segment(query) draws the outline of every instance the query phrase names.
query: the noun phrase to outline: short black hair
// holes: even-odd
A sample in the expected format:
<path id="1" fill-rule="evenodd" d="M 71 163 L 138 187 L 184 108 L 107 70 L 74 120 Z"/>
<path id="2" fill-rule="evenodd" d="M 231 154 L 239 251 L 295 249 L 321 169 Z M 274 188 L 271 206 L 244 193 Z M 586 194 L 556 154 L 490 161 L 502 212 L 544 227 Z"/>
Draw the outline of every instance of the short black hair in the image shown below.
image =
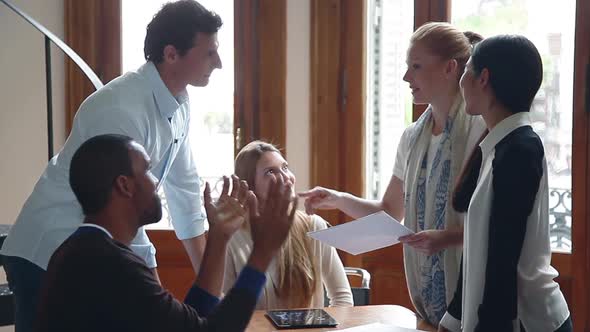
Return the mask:
<path id="1" fill-rule="evenodd" d="M 132 164 L 129 145 L 134 140 L 126 135 L 106 134 L 93 137 L 84 142 L 73 155 L 70 166 L 69 173 L 69 179 L 70 185 L 77 199 L 82 207 L 83 212 L 85 216 L 92 216 L 97 214 L 105 207 L 108 202 L 113 185 L 118 176 L 123 175 L 129 176 L 133 175 Z"/>
<path id="2" fill-rule="evenodd" d="M 539 52 L 532 42 L 523 36 L 515 35 L 500 35 L 485 39 L 476 45 L 471 57 L 472 66 L 475 73 L 479 75 L 484 68 L 488 68 L 490 85 L 498 101 L 504 105 L 511 113 L 528 112 L 535 96 L 541 85 L 543 73 L 542 61 Z M 476 145 L 457 180 L 452 199 L 453 208 L 459 212 L 466 212 L 476 187 L 480 172 L 483 157 L 481 149 L 477 143 Z M 485 130 L 478 142 L 482 141 L 489 132 Z"/>
<path id="3" fill-rule="evenodd" d="M 157 64 L 163 62 L 163 50 L 168 45 L 174 46 L 182 57 L 188 50 L 194 46 L 193 42 L 195 37 L 198 32 L 209 34 L 213 34 L 217 32 L 223 24 L 221 18 L 215 13 L 208 10 L 196 1 L 192 0 L 182 0 L 174 2 L 169 2 L 163 5 L 161 9 L 155 14 L 152 20 L 148 25 L 144 46 L 144 53 L 145 59 Z"/>
<path id="4" fill-rule="evenodd" d="M 541 57 L 535 45 L 526 37 L 518 35 L 499 35 L 485 39 L 476 45 L 471 57 L 472 65 L 475 73 L 479 75 L 484 68 L 488 68 L 490 85 L 497 99 L 512 113 L 529 111 L 535 96 L 541 85 L 543 77 L 543 67 Z"/>

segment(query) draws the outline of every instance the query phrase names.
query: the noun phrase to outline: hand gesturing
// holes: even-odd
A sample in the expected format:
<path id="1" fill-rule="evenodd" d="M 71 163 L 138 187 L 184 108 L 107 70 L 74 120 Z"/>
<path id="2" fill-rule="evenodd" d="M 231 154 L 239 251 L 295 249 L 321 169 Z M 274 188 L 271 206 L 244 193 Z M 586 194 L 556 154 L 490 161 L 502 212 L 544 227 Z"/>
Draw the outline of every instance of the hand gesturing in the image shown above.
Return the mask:
<path id="1" fill-rule="evenodd" d="M 305 209 L 308 214 L 314 214 L 316 210 L 328 209 L 337 209 L 337 205 L 338 201 L 342 197 L 342 193 L 334 190 L 322 187 L 315 187 L 312 189 L 298 194 L 305 199 L 304 206 L 305 204 Z"/>
<path id="2" fill-rule="evenodd" d="M 210 183 L 206 183 L 204 193 L 204 204 L 210 226 L 209 232 L 209 236 L 219 236 L 225 240 L 229 240 L 234 233 L 239 229 L 246 219 L 250 204 L 254 204 L 255 198 L 254 194 L 248 189 L 248 184 L 234 175 L 232 175 L 232 186 L 231 193 L 229 193 L 230 179 L 224 176 L 223 179 L 223 188 L 220 197 L 214 202 L 211 197 Z"/>
<path id="3" fill-rule="evenodd" d="M 294 194 L 292 186 L 287 184 L 283 176 L 273 177 L 264 204 L 257 210 L 257 200 L 253 200 L 252 209 L 250 215 L 250 222 L 251 232 L 254 244 L 254 248 L 267 253 L 273 253 L 280 248 L 287 236 L 292 225 L 297 205 L 297 200 Z"/>

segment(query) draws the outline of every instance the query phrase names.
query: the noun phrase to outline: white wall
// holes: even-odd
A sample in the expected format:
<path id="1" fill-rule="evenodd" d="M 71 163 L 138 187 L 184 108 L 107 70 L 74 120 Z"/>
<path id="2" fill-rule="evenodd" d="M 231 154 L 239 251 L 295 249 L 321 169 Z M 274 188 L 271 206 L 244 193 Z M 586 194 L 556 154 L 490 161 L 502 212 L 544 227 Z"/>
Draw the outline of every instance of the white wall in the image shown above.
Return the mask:
<path id="1" fill-rule="evenodd" d="M 0 4 L 0 150 L 2 154 L 0 164 L 0 224 L 12 224 L 47 162 L 47 139 L 44 44 L 44 36 L 4 5 Z M 64 31 L 63 0 L 10 0 L 13 4 L 24 11 L 62 39 Z M 65 138 L 64 85 L 64 57 L 60 50 L 53 46 L 52 53 L 54 143 L 56 152 L 61 146 Z M 4 271 L 0 268 L 0 284 L 5 282 Z M 13 331 L 13 327 L 0 327 L 0 332 Z"/>
<path id="2" fill-rule="evenodd" d="M 4 5 L 0 4 L 0 148 L 2 155 L 0 165 L 0 224 L 13 224 L 24 201 L 32 189 L 47 162 L 47 136 L 44 43 L 43 35 L 27 23 Z M 54 143 L 56 152 L 63 143 L 65 134 L 64 89 L 64 56 L 58 48 L 53 45 L 52 54 Z M 58 36 L 63 39 L 64 27 L 63 0 L 12 0 L 11 2 L 31 16 Z"/>
<path id="3" fill-rule="evenodd" d="M 297 178 L 296 187 L 297 191 L 308 189 L 310 182 L 310 104 L 309 100 L 310 96 L 310 1 L 294 0 L 287 0 L 287 70 L 286 85 L 287 89 L 286 104 L 286 146 L 288 161 Z"/>

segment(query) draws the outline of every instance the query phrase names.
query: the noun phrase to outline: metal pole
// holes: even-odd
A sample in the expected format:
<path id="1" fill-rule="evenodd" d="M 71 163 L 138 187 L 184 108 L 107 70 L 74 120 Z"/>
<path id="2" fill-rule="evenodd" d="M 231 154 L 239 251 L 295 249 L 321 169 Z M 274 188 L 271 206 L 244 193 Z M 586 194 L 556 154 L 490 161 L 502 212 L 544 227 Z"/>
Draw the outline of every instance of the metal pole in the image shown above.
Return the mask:
<path id="1" fill-rule="evenodd" d="M 52 100 L 52 92 L 51 57 L 51 41 L 49 37 L 45 35 L 45 55 L 46 77 L 46 91 L 47 113 L 48 152 L 48 161 L 53 157 L 53 123 Z"/>

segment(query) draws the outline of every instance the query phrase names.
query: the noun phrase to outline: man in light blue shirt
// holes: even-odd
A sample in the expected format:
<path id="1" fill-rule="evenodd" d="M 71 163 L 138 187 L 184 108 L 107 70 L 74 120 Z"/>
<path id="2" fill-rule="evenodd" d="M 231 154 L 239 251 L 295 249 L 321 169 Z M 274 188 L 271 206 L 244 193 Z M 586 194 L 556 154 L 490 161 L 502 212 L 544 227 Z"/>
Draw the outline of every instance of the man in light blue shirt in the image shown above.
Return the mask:
<path id="1" fill-rule="evenodd" d="M 197 274 L 205 245 L 205 217 L 201 207 L 199 179 L 191 151 L 188 132 L 190 115 L 186 86 L 207 86 L 212 71 L 222 67 L 218 52 L 217 33 L 222 24 L 220 17 L 206 9 L 194 0 L 182 0 L 164 5 L 148 25 L 144 48 L 146 63 L 135 72 L 129 72 L 115 79 L 87 98 L 80 107 L 74 119 L 71 133 L 61 151 L 50 160 L 44 172 L 23 207 L 2 248 L 8 280 L 16 300 L 16 332 L 29 332 L 37 310 L 38 294 L 49 259 L 58 246 L 76 230 L 83 221 L 82 211 L 68 183 L 69 165 L 73 154 L 88 138 L 103 134 L 122 134 L 132 138 L 144 147 L 153 163 L 153 171 L 166 195 L 172 221 L 177 237 L 182 241 Z M 142 227 L 130 246 L 156 274 L 155 250 Z"/>

